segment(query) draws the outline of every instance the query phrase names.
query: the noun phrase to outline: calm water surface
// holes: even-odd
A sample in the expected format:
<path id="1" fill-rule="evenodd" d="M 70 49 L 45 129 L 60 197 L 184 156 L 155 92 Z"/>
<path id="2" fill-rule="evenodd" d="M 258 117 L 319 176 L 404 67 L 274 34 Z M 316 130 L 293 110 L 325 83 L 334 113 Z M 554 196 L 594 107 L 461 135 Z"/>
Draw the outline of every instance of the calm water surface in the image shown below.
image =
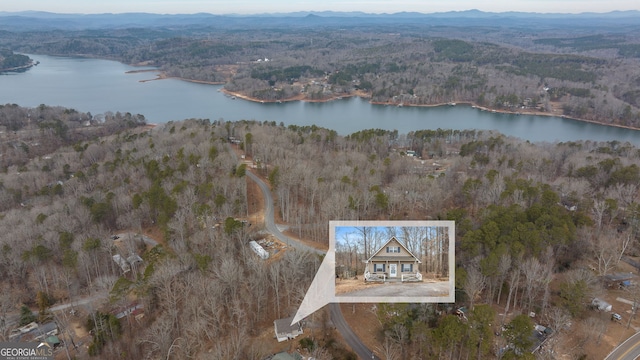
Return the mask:
<path id="1" fill-rule="evenodd" d="M 264 104 L 232 99 L 219 92 L 220 86 L 193 83 L 173 79 L 139 82 L 156 77 L 154 72 L 130 73 L 126 71 L 144 69 L 106 60 L 28 55 L 41 64 L 23 73 L 0 75 L 0 104 L 15 103 L 22 106 L 33 107 L 43 104 L 70 107 L 82 111 L 90 111 L 93 115 L 111 111 L 138 113 L 145 115 L 148 122 L 157 123 L 190 118 L 273 121 L 299 125 L 316 125 L 333 129 L 344 135 L 367 128 L 397 129 L 401 133 L 423 129 L 460 129 L 498 130 L 504 134 L 532 141 L 570 141 L 575 140 L 628 141 L 640 147 L 640 131 L 629 130 L 585 123 L 564 118 L 490 113 L 464 106 L 428 108 L 372 105 L 360 98 L 352 98 L 323 103 L 296 102 L 277 104 Z"/>

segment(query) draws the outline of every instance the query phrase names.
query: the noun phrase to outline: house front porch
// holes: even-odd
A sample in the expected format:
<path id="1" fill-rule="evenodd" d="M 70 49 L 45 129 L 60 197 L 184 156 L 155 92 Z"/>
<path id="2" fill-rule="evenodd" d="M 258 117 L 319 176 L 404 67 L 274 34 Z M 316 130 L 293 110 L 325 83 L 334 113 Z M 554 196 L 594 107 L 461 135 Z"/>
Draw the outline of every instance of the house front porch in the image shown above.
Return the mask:
<path id="1" fill-rule="evenodd" d="M 386 273 L 379 272 L 371 273 L 367 271 L 364 275 L 365 281 L 370 282 L 422 282 L 423 280 L 422 274 L 418 271 L 419 272 L 407 273 L 403 273 L 399 276 L 391 277 Z"/>

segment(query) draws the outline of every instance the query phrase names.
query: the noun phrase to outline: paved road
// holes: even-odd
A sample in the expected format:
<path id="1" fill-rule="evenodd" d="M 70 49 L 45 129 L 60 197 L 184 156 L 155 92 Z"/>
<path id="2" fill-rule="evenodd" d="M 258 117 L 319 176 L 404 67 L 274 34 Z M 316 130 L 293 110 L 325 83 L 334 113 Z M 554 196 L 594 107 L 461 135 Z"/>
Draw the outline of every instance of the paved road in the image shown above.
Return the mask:
<path id="1" fill-rule="evenodd" d="M 622 260 L 627 263 L 633 266 L 638 270 L 640 270 L 640 262 L 634 260 L 628 257 L 624 256 L 623 258 L 622 256 Z"/>
<path id="2" fill-rule="evenodd" d="M 635 334 L 626 340 L 612 351 L 604 360 L 632 360 L 637 359 L 640 355 L 640 332 Z"/>
<path id="3" fill-rule="evenodd" d="M 343 317 L 339 303 L 330 303 L 330 313 L 332 321 L 347 343 L 358 356 L 362 360 L 366 360 L 370 359 L 381 360 L 372 353 L 372 351 L 367 348 L 353 332 Z"/>
<path id="4" fill-rule="evenodd" d="M 297 249 L 319 254 L 324 254 L 327 252 L 308 246 L 301 242 L 296 241 L 288 237 L 281 232 L 276 225 L 274 219 L 274 204 L 272 195 L 271 195 L 269 187 L 257 176 L 248 170 L 246 173 L 249 178 L 258 184 L 263 194 L 265 201 L 265 226 L 266 230 L 278 238 L 282 242 Z"/>
<path id="5" fill-rule="evenodd" d="M 273 198 L 267 185 L 258 177 L 249 171 L 245 172 L 249 178 L 258 184 L 263 194 L 265 201 L 265 228 L 282 242 L 300 250 L 308 251 L 319 254 L 325 254 L 325 251 L 313 248 L 288 237 L 280 232 L 274 221 L 274 211 Z M 332 321 L 349 346 L 350 346 L 360 359 L 366 360 L 370 359 L 379 360 L 379 358 L 374 356 L 371 350 L 367 348 L 353 332 L 343 317 L 339 304 L 333 303 L 330 306 L 330 313 Z"/>
<path id="6" fill-rule="evenodd" d="M 107 291 L 102 291 L 98 293 L 91 296 L 87 297 L 64 304 L 53 306 L 49 308 L 49 311 L 54 312 L 77 306 L 81 306 L 106 299 L 109 295 Z M 33 314 L 38 314 L 35 310 Z"/>

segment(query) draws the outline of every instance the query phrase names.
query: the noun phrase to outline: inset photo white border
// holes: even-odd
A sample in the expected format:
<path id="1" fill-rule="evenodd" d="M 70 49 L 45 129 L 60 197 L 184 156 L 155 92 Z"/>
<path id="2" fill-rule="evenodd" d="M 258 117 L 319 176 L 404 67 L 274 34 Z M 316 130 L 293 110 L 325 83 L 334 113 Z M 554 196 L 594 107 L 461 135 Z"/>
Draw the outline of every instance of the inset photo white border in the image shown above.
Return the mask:
<path id="1" fill-rule="evenodd" d="M 344 303 L 396 303 L 400 302 L 423 303 L 450 303 L 455 301 L 455 221 L 330 221 L 330 250 L 334 255 L 333 273 L 335 297 L 333 302 Z"/>

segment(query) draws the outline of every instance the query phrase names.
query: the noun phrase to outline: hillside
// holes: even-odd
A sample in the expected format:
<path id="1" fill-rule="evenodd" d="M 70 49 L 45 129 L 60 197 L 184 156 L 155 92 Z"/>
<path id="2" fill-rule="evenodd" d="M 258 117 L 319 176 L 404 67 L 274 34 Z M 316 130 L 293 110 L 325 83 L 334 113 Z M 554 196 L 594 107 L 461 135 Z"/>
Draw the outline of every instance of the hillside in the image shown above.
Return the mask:
<path id="1" fill-rule="evenodd" d="M 227 91 L 255 101 L 285 101 L 292 100 L 325 101 L 346 96 L 363 96 L 376 103 L 417 106 L 465 102 L 499 111 L 550 114 L 638 128 L 640 124 L 640 105 L 639 80 L 635 70 L 640 64 L 640 43 L 635 35 L 640 28 L 640 17 L 637 12 L 616 12 L 604 14 L 557 14 L 489 13 L 471 11 L 435 14 L 406 13 L 385 15 L 324 13 L 286 14 L 251 16 L 124 14 L 73 15 L 41 13 L 3 14 L 8 24 L 0 34 L 0 46 L 24 53 L 108 58 L 127 63 L 157 66 L 168 77 L 224 84 Z"/>
<path id="2" fill-rule="evenodd" d="M 40 322 L 55 315 L 63 328 L 95 329 L 131 306 L 144 308 L 144 316 L 125 322 L 103 335 L 86 338 L 86 346 L 72 351 L 80 358 L 99 353 L 101 358 L 159 356 L 171 351 L 178 358 L 205 356 L 211 359 L 261 359 L 279 349 L 272 338 L 273 320 L 292 315 L 299 305 L 322 260 L 316 255 L 286 248 L 267 262 L 251 253 L 247 241 L 265 237 L 255 212 L 258 194 L 245 177 L 250 170 L 268 180 L 276 200 L 278 217 L 295 236 L 327 246 L 329 219 L 450 219 L 456 221 L 456 306 L 470 306 L 468 325 L 453 314 L 454 306 L 379 305 L 375 314 L 382 327 L 374 335 L 384 351 L 408 358 L 436 358 L 441 353 L 487 358 L 495 357 L 497 347 L 513 342 L 523 351 L 528 349 L 533 322 L 516 314 L 537 312 L 536 322 L 555 329 L 553 350 L 580 356 L 583 348 L 561 345 L 597 338 L 581 324 L 600 330 L 607 321 L 586 307 L 592 297 L 611 294 L 596 277 L 621 271 L 621 256 L 638 255 L 640 152 L 629 144 L 591 142 L 544 144 L 525 143 L 491 132 L 427 130 L 405 134 L 369 129 L 345 137 L 318 127 L 279 126 L 274 122 L 212 122 L 206 119 L 191 119 L 147 128 L 121 128 L 105 136 L 79 139 L 71 146 L 62 143 L 45 154 L 35 155 L 22 146 L 0 175 L 2 254 L 0 258 L 3 320 L 26 321 L 28 313 L 16 314 L 21 305 L 39 311 Z M 325 335 L 311 338 L 319 358 L 350 358 L 324 311 L 309 319 L 310 328 Z M 108 294 L 109 302 L 70 318 L 51 307 L 80 300 L 96 294 Z M 125 233 L 145 234 L 150 239 L 124 244 Z M 497 304 L 509 306 L 507 322 L 491 309 Z M 18 121 L 15 136 L 29 136 L 28 125 Z M 127 271 L 112 255 L 133 259 Z M 2 328 L 2 338 L 8 338 L 13 325 Z M 10 108 L 2 110 L 37 112 L 33 109 Z M 570 318 L 575 327 L 559 328 Z M 497 325 L 502 321 L 511 324 L 503 331 Z M 422 160 L 405 154 L 413 149 Z M 237 151 L 246 156 L 241 165 Z"/>

